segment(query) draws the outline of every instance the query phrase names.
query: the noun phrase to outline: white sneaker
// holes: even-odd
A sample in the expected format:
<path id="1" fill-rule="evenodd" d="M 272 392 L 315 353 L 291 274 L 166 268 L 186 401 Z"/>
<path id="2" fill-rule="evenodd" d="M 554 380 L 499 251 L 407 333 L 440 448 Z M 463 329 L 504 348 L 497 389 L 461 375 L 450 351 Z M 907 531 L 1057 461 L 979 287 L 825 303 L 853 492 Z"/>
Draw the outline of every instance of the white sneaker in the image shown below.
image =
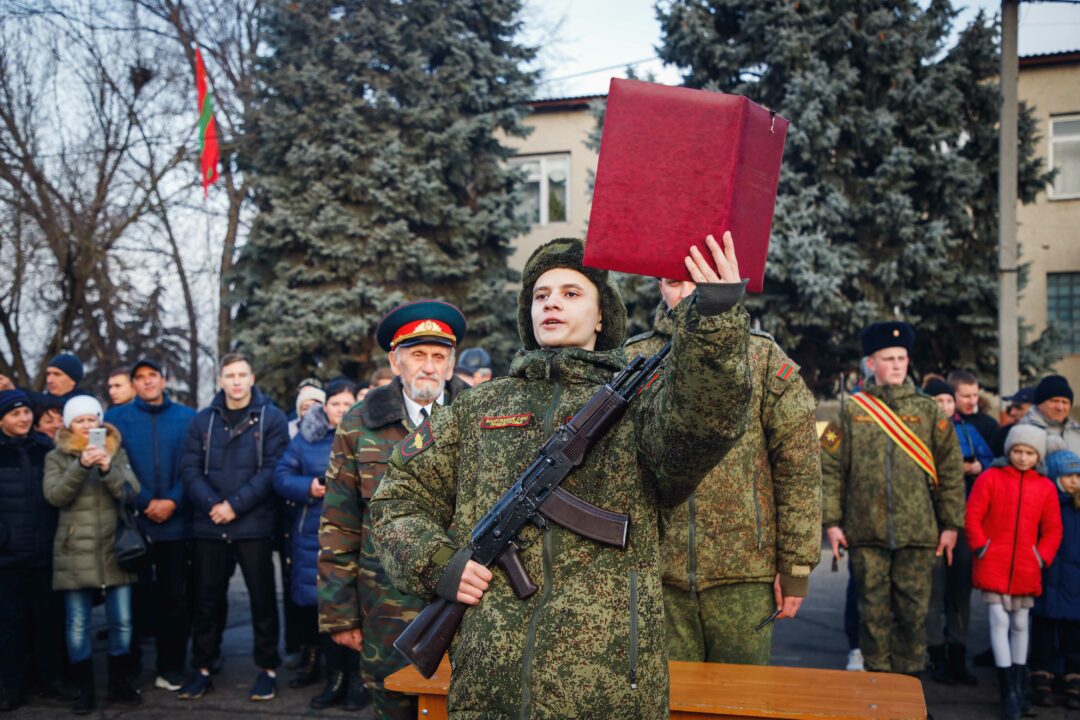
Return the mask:
<path id="1" fill-rule="evenodd" d="M 154 684 L 155 688 L 166 690 L 172 692 L 179 690 L 182 686 L 182 683 L 172 681 L 168 678 L 162 675 L 158 675 L 155 680 Z"/>
<path id="2" fill-rule="evenodd" d="M 846 670 L 851 671 L 865 671 L 863 655 L 858 647 L 849 651 Z"/>

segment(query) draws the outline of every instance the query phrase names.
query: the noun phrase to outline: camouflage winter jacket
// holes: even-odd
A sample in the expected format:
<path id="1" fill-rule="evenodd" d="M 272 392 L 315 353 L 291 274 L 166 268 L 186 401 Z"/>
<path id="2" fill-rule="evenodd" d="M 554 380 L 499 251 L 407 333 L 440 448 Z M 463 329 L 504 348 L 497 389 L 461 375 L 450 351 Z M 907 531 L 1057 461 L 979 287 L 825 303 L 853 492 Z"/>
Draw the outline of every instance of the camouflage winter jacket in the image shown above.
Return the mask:
<path id="1" fill-rule="evenodd" d="M 809 574 L 820 558 L 821 470 L 814 414 L 815 402 L 794 364 L 767 334 L 752 332 L 749 342 L 749 360 L 753 387 L 747 431 L 725 458 L 705 478 L 686 503 L 661 513 L 663 582 L 685 590 L 700 590 L 726 584 L 749 582 L 772 582 L 779 572 L 784 595 L 806 596 Z M 652 355 L 671 337 L 672 323 L 665 305 L 659 305 L 652 330 L 627 341 L 627 355 Z"/>
<path id="2" fill-rule="evenodd" d="M 717 316 L 700 317 L 692 300 L 680 305 L 672 355 L 659 379 L 641 393 L 623 418 L 563 483 L 564 488 L 596 506 L 630 515 L 630 539 L 625 551 L 601 545 L 552 524 L 542 531 L 529 527 L 523 533 L 522 563 L 541 590 L 525 601 L 518 599 L 499 570 L 480 604 L 468 611 L 451 647 L 452 674 L 448 705 L 453 718 L 667 718 L 669 698 L 657 521 L 658 508 L 680 504 L 744 431 L 750 383 L 746 360 L 747 314 L 738 305 Z M 403 590 L 430 597 L 459 544 L 447 535 L 447 528 L 471 529 L 535 457 L 537 448 L 627 362 L 622 348 L 601 352 L 572 349 L 523 351 L 514 361 L 509 376 L 476 387 L 400 444 L 371 504 L 376 542 L 390 578 Z"/>
<path id="3" fill-rule="evenodd" d="M 364 401 L 353 406 L 342 418 L 333 441 L 330 463 L 325 474 L 327 488 L 319 530 L 318 599 L 320 631 L 331 633 L 363 627 L 366 678 L 379 683 L 387 674 L 406 665 L 405 660 L 391 647 L 398 634 L 423 606 L 421 599 L 396 591 L 383 570 L 372 541 L 368 503 L 383 474 L 393 447 L 413 429 L 407 417 L 400 380 L 396 378 L 389 384 L 372 390 Z M 445 401 L 451 400 L 466 387 L 455 378 L 445 389 Z M 378 623 L 364 622 L 376 618 Z"/>
<path id="4" fill-rule="evenodd" d="M 850 546 L 872 546 L 891 549 L 907 547 L 937 547 L 940 530 L 962 528 L 964 524 L 964 485 L 961 453 L 952 423 L 931 398 L 917 391 L 911 379 L 898 386 L 880 386 L 868 381 L 864 391 L 888 405 L 931 451 L 940 483 L 936 490 L 931 487 L 929 476 L 880 428 L 869 414 L 852 401 L 846 402 L 839 419 L 827 427 L 820 440 L 822 451 L 823 505 L 822 521 L 825 527 L 841 526 Z"/>

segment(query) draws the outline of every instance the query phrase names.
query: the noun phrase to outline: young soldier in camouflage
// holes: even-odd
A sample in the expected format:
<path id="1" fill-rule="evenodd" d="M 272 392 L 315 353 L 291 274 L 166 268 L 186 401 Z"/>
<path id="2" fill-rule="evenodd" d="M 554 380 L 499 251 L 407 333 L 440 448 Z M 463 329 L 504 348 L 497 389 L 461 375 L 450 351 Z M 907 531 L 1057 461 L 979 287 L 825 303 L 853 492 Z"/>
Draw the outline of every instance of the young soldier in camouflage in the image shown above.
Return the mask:
<path id="1" fill-rule="evenodd" d="M 839 557 L 839 545 L 849 548 L 858 599 L 860 647 L 868 670 L 917 674 L 925 667 L 925 617 L 928 607 L 934 558 L 944 553 L 950 565 L 958 531 L 964 525 L 964 490 L 961 452 L 951 423 L 932 398 L 918 392 L 907 374 L 915 333 L 907 323 L 887 322 L 870 325 L 859 337 L 873 377 L 865 384 L 866 405 L 860 403 L 858 394 L 844 404 L 839 420 L 830 424 L 822 435 L 823 521 L 835 557 Z M 890 436 L 874 418 L 882 416 L 880 402 L 896 416 L 911 434 L 893 424 Z M 931 454 L 920 464 L 905 448 L 920 453 L 920 442 Z"/>
<path id="2" fill-rule="evenodd" d="M 471 561 L 469 549 L 446 531 L 468 532 L 535 456 L 538 447 L 624 365 L 625 308 L 608 272 L 582 266 L 583 245 L 577 240 L 555 240 L 537 249 L 525 267 L 519 303 L 519 330 L 524 346 L 506 377 L 477 386 L 399 445 L 371 505 L 376 539 L 387 572 L 399 587 L 421 596 L 437 595 L 470 605 L 451 648 L 450 714 L 457 719 L 504 717 L 559 718 L 586 717 L 667 718 L 669 694 L 656 517 L 659 507 L 680 504 L 742 434 L 751 387 L 746 361 L 747 315 L 737 303 L 743 292 L 728 235 L 724 252 L 708 238 L 719 272 L 674 311 L 673 352 L 666 367 L 561 486 L 594 505 L 631 516 L 627 550 L 603 546 L 555 525 L 524 530 L 520 557 L 539 590 L 526 600 L 517 599 L 505 577 Z M 693 260 L 709 268 L 696 250 Z"/>
<path id="3" fill-rule="evenodd" d="M 812 396 L 793 363 L 768 334 L 751 330 L 749 356 L 753 389 L 746 432 L 722 462 L 715 466 L 685 503 L 661 513 L 664 604 L 669 660 L 766 665 L 770 660 L 772 623 L 756 633 L 753 628 L 779 608 L 781 617 L 794 617 L 808 590 L 809 574 L 820 558 L 821 472 Z M 631 338 L 626 345 L 627 356 L 653 354 L 671 338 L 674 324 L 669 311 L 694 290 L 694 282 L 660 279 L 662 301 L 656 312 L 653 330 Z"/>
<path id="4" fill-rule="evenodd" d="M 383 570 L 372 541 L 369 502 L 381 479 L 394 445 L 419 425 L 435 405 L 447 404 L 467 387 L 453 376 L 455 345 L 465 332 L 465 319 L 454 306 L 436 301 L 419 301 L 398 307 L 383 319 L 377 332 L 380 345 L 389 352 L 395 378 L 390 384 L 372 389 L 363 401 L 351 408 L 341 421 L 333 443 L 331 460 L 326 473 L 327 490 L 319 534 L 319 631 L 331 633 L 334 641 L 361 652 L 361 676 L 372 693 L 374 716 L 378 719 L 410 720 L 416 717 L 416 698 L 383 690 L 384 678 L 408 664 L 393 647 L 395 639 L 425 604 L 420 598 L 397 591 Z"/>

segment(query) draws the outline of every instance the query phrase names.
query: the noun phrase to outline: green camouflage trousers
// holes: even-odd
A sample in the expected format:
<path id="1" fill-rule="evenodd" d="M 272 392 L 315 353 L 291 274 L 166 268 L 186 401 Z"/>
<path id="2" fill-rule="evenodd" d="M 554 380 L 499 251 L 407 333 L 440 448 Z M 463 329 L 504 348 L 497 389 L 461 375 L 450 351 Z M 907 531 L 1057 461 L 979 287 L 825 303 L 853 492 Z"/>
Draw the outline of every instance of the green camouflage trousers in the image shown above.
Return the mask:
<path id="1" fill-rule="evenodd" d="M 859 616 L 859 642 L 867 670 L 913 674 L 924 670 L 926 646 L 925 621 L 930 598 L 935 553 L 931 548 L 903 548 L 891 550 L 873 547 L 855 547 L 850 549 L 850 565 L 854 578 Z"/>
<path id="2" fill-rule="evenodd" d="M 756 633 L 753 629 L 776 610 L 776 603 L 772 584 L 756 582 L 723 585 L 693 593 L 668 585 L 663 587 L 667 643 L 669 660 L 761 665 L 768 665 L 771 653 L 772 623 Z"/>

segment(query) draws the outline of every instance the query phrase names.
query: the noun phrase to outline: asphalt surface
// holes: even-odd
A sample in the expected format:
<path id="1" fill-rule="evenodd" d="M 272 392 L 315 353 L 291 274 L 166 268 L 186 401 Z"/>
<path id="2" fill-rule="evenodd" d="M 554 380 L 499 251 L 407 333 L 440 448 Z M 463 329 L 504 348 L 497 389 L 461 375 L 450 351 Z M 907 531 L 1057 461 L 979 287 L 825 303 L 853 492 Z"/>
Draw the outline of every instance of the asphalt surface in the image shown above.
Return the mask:
<path id="1" fill-rule="evenodd" d="M 109 705 L 103 702 L 105 679 L 105 643 L 100 638 L 94 642 L 98 683 L 99 711 L 90 718 L 154 719 L 159 718 L 198 718 L 202 720 L 223 720 L 241 715 L 287 717 L 372 718 L 370 708 L 354 714 L 337 708 L 320 711 L 309 710 L 307 703 L 321 688 L 321 684 L 300 690 L 288 689 L 287 683 L 293 672 L 282 668 L 278 674 L 278 698 L 268 702 L 251 702 L 247 697 L 257 671 L 251 660 L 252 639 L 246 591 L 238 571 L 231 581 L 229 621 L 224 646 L 225 665 L 221 674 L 214 677 L 214 689 L 199 701 L 179 701 L 173 693 L 153 688 L 151 671 L 144 672 L 143 705 L 133 708 Z M 822 561 L 812 575 L 810 594 L 796 619 L 779 621 L 774 632 L 773 665 L 841 669 L 845 668 L 848 648 L 842 622 L 848 562 L 841 562 L 838 573 L 831 572 L 831 556 L 823 549 Z M 945 686 L 923 679 L 928 707 L 935 720 L 995 720 L 999 717 L 993 668 L 972 668 L 981 683 L 977 687 Z M 977 592 L 973 594 L 969 645 L 972 655 L 989 647 L 986 611 Z M 8 717 L 51 718 L 68 715 L 65 704 L 35 698 Z M 1068 711 L 1062 706 L 1034 710 L 1040 720 L 1065 720 Z M 144 667 L 153 669 L 153 641 L 144 643 Z M 94 631 L 104 627 L 103 608 L 94 609 Z"/>

